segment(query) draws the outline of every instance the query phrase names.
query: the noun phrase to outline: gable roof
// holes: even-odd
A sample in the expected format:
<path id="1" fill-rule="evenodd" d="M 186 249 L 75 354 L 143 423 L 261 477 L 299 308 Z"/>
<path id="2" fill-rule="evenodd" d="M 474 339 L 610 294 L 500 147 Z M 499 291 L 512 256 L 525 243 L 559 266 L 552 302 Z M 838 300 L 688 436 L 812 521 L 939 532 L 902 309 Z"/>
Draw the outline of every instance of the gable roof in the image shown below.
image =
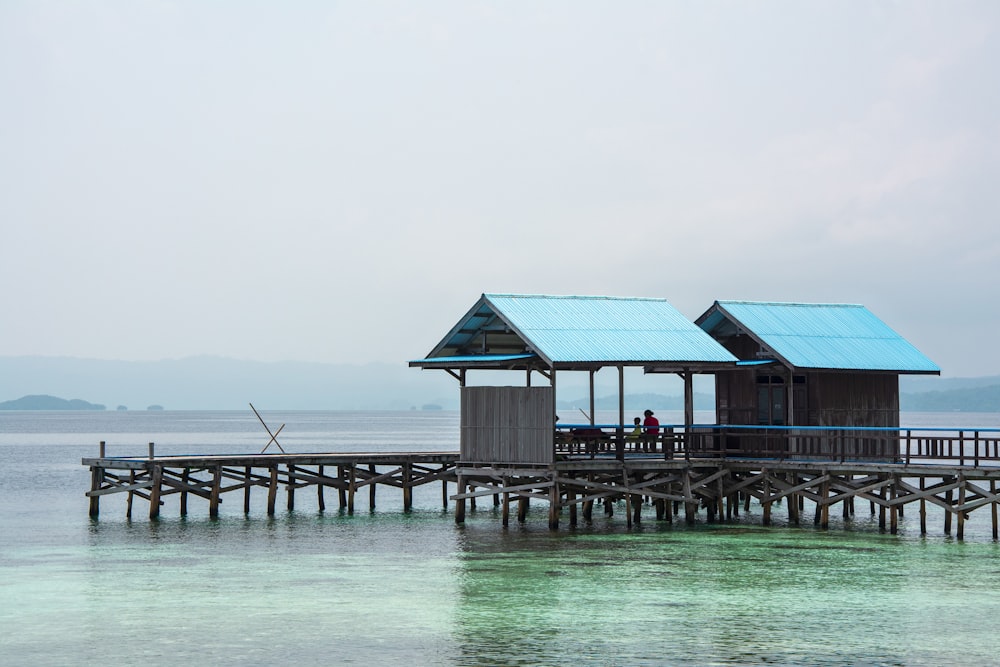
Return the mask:
<path id="1" fill-rule="evenodd" d="M 940 374 L 940 368 L 863 306 L 854 304 L 813 304 L 735 301 L 717 301 L 695 323 L 718 339 L 744 332 L 759 343 L 764 350 L 789 367 L 798 368 L 879 371 L 921 374 Z"/>
<path id="2" fill-rule="evenodd" d="M 579 367 L 609 365 L 640 365 L 657 362 L 734 365 L 737 359 L 707 334 L 688 320 L 664 299 L 593 296 L 575 296 L 483 294 L 479 300 L 424 359 L 410 362 L 411 366 L 433 367 L 494 364 L 498 367 L 511 367 L 534 360 L 547 367 Z"/>

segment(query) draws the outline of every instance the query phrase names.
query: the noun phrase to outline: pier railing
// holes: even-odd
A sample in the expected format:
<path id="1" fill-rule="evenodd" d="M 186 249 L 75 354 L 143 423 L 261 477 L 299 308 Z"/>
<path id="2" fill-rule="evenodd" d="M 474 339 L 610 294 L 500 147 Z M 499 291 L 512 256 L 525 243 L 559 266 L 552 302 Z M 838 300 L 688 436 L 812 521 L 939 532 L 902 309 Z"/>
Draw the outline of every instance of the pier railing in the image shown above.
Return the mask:
<path id="1" fill-rule="evenodd" d="M 900 463 L 933 463 L 966 466 L 997 466 L 1000 462 L 1000 428 L 772 426 L 701 424 L 686 428 L 682 425 L 661 425 L 659 435 L 629 436 L 620 424 L 570 424 L 558 426 L 556 434 L 556 456 L 615 456 L 619 458 L 660 454 L 665 458 L 758 458 Z"/>

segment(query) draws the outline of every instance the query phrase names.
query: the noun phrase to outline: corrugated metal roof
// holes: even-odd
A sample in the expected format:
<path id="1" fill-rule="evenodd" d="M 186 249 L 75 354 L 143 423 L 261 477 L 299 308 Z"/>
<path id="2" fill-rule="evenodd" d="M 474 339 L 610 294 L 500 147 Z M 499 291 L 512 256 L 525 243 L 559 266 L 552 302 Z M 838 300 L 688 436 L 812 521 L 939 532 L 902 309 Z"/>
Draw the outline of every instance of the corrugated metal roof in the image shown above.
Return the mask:
<path id="1" fill-rule="evenodd" d="M 681 362 L 736 363 L 736 358 L 663 299 L 592 296 L 575 296 L 483 294 L 479 301 L 428 356 L 427 358 L 473 354 L 481 351 L 469 348 L 482 345 L 482 353 L 501 353 L 534 352 L 549 363 L 610 363 Z"/>
<path id="2" fill-rule="evenodd" d="M 938 373 L 941 369 L 861 304 L 818 304 L 729 301 L 718 301 L 698 321 L 699 325 L 710 334 L 729 320 L 760 341 L 785 363 L 800 368 L 891 371 L 913 373 Z"/>

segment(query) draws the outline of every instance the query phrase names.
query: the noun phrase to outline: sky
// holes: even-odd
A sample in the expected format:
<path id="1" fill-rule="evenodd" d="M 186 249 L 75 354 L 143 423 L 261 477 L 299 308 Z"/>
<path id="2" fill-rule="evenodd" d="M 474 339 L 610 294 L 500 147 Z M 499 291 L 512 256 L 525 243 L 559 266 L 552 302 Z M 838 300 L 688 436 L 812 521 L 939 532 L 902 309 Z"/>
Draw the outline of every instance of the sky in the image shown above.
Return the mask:
<path id="1" fill-rule="evenodd" d="M 664 297 L 693 321 L 717 299 L 862 303 L 955 378 L 1000 374 L 1000 219 L 1000 2 L 593 2 L 578 0 L 546 3 L 112 0 L 88 2 L 4 0 L 0 7 L 0 354 L 147 360 L 213 355 L 261 361 L 404 362 L 427 354 L 484 292 Z"/>

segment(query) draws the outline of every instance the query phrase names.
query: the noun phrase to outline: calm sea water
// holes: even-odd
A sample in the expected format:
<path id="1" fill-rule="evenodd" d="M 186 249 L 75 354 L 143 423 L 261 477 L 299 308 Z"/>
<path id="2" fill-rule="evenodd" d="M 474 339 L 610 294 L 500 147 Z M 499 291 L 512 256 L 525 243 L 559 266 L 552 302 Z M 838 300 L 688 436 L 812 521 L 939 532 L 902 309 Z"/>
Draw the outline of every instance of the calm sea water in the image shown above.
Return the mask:
<path id="1" fill-rule="evenodd" d="M 902 518 L 899 535 L 880 533 L 864 502 L 846 525 L 836 513 L 831 530 L 784 526 L 778 509 L 774 528 L 762 528 L 757 504 L 735 524 L 668 525 L 648 519 L 637 529 L 626 530 L 622 506 L 611 520 L 596 512 L 593 526 L 549 532 L 544 504 L 536 504 L 525 525 L 502 530 L 498 513 L 486 502 L 459 528 L 441 505 L 439 485 L 415 493 L 416 511 L 403 514 L 400 493 L 380 489 L 374 513 L 363 493 L 354 516 L 329 508 L 321 514 L 308 494 L 300 491 L 294 512 L 266 518 L 261 491 L 248 518 L 242 514 L 242 500 L 223 503 L 219 520 L 207 519 L 207 508 L 192 498 L 187 519 L 177 518 L 176 496 L 171 496 L 158 523 L 145 519 L 146 502 L 139 501 L 136 521 L 124 520 L 124 497 L 104 497 L 98 522 L 87 516 L 88 471 L 79 459 L 97 454 L 98 441 L 107 440 L 108 454 L 144 454 L 150 440 L 161 454 L 260 451 L 269 438 L 251 412 L 0 413 L 0 663 L 14 665 L 201 664 L 224 665 L 438 664 L 451 665 L 1000 665 L 1000 547 L 991 539 L 988 509 L 972 513 L 963 543 L 942 534 L 941 510 L 930 510 L 929 535 L 921 537 L 915 511 Z M 458 416 L 450 412 L 296 412 L 263 414 L 273 430 L 285 423 L 279 442 L 288 451 L 457 450 Z M 919 415 L 903 415 L 905 425 L 1000 427 L 1000 415 Z"/>

